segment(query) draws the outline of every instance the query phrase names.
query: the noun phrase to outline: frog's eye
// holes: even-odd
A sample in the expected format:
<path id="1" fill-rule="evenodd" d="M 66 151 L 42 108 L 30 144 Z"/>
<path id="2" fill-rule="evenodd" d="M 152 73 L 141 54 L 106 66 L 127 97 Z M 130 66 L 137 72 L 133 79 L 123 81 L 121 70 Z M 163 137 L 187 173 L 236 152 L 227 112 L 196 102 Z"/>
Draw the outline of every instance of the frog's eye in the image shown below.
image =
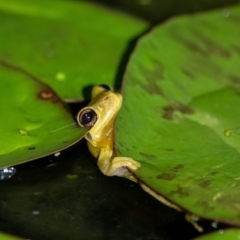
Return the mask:
<path id="1" fill-rule="evenodd" d="M 77 117 L 77 120 L 80 126 L 83 127 L 93 126 L 96 123 L 97 119 L 97 114 L 91 109 L 85 109 L 79 113 Z"/>

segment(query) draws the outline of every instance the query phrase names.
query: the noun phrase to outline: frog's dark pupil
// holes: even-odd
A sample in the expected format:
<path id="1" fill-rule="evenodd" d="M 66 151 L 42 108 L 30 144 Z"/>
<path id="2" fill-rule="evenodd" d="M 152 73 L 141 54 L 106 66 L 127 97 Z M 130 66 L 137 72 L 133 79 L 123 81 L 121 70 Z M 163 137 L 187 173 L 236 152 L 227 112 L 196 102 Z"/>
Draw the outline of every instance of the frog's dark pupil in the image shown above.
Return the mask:
<path id="1" fill-rule="evenodd" d="M 91 108 L 87 108 L 79 112 L 78 117 L 78 122 L 81 127 L 86 127 L 93 126 L 96 122 L 98 117 L 97 116 L 97 115 L 94 110 L 90 109 Z"/>
<path id="2" fill-rule="evenodd" d="M 93 111 L 89 111 L 89 112 L 84 113 L 82 117 L 81 121 L 83 125 L 90 123 L 93 119 L 95 114 Z"/>

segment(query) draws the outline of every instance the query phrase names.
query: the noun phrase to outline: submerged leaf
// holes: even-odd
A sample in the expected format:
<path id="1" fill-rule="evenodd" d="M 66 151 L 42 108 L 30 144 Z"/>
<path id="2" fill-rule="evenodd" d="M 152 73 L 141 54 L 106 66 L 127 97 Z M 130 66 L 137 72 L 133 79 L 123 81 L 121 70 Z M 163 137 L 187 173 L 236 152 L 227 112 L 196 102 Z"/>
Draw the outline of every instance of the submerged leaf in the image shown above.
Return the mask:
<path id="1" fill-rule="evenodd" d="M 239 122 L 240 112 L 240 75 L 239 71 L 240 61 L 240 43 L 239 39 L 240 31 L 240 5 L 226 9 L 220 9 L 215 11 L 193 15 L 177 17 L 157 27 L 141 39 L 131 58 L 126 72 L 122 91 L 124 102 L 116 123 L 116 147 L 117 155 L 130 157 L 140 162 L 142 167 L 133 172 L 139 180 L 159 194 L 182 208 L 199 216 L 240 225 L 240 195 L 239 191 L 240 179 L 240 126 Z"/>
<path id="2" fill-rule="evenodd" d="M 1 90 L 0 99 L 1 104 L 0 109 L 1 114 L 0 127 L 1 131 L 0 140 L 1 145 L 0 150 L 0 168 L 17 164 L 57 152 L 73 144 L 81 139 L 88 129 L 79 128 L 72 116 L 56 93 L 48 86 L 42 83 L 32 75 L 19 68 L 5 64 L 1 61 L 0 68 L 0 78 L 1 76 L 0 87 Z"/>

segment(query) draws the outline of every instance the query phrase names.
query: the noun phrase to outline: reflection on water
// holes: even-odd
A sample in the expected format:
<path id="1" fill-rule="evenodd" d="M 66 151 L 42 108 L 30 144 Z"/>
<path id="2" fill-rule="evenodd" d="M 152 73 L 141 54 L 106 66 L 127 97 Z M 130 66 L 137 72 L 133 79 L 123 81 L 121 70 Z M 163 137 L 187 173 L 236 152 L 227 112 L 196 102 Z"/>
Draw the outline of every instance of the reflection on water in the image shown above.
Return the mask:
<path id="1" fill-rule="evenodd" d="M 94 161 L 86 150 L 86 144 L 83 142 L 62 153 L 57 157 L 49 157 L 36 161 L 18 166 L 17 173 L 12 179 L 0 182 L 0 231 L 2 231 L 21 236 L 29 239 L 40 240 L 64 240 L 68 239 L 99 240 L 137 239 L 141 240 L 161 239 L 166 240 L 171 239 L 175 239 L 181 236 L 181 239 L 190 239 L 198 234 L 194 228 L 184 220 L 183 214 L 177 212 L 163 205 L 148 195 L 136 184 L 122 178 L 114 177 L 106 177 L 100 173 L 96 166 Z"/>

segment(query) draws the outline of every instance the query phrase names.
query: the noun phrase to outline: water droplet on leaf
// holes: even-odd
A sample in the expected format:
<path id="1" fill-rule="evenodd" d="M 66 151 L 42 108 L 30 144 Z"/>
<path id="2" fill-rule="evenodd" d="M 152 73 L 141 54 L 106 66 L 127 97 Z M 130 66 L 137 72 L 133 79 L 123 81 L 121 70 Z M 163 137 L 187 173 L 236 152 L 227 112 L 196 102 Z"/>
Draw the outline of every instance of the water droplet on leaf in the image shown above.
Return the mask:
<path id="1" fill-rule="evenodd" d="M 19 132 L 22 136 L 27 136 L 28 134 L 28 132 L 24 130 L 20 129 Z"/>
<path id="2" fill-rule="evenodd" d="M 231 129 L 229 129 L 225 131 L 224 134 L 226 137 L 229 137 L 231 134 L 233 130 Z"/>
<path id="3" fill-rule="evenodd" d="M 218 223 L 216 222 L 212 222 L 211 226 L 214 228 L 217 228 L 218 227 Z"/>
<path id="4" fill-rule="evenodd" d="M 65 81 L 66 79 L 66 77 L 65 73 L 61 72 L 58 72 L 56 75 L 56 79 L 59 81 Z"/>
<path id="5" fill-rule="evenodd" d="M 62 152 L 58 152 L 53 155 L 56 157 L 58 157 L 61 153 Z"/>
<path id="6" fill-rule="evenodd" d="M 219 234 L 223 234 L 224 232 L 223 228 L 222 230 L 221 228 L 219 231 Z"/>

